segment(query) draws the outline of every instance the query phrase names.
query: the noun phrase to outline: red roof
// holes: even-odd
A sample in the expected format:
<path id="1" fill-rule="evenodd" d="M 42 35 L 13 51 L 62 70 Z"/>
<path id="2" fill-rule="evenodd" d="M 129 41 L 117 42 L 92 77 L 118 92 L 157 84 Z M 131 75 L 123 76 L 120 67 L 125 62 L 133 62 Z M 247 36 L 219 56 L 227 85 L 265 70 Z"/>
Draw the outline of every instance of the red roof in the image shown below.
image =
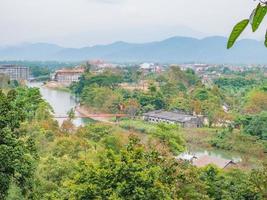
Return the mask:
<path id="1" fill-rule="evenodd" d="M 56 73 L 84 73 L 84 69 L 60 69 L 62 70 L 57 70 Z"/>

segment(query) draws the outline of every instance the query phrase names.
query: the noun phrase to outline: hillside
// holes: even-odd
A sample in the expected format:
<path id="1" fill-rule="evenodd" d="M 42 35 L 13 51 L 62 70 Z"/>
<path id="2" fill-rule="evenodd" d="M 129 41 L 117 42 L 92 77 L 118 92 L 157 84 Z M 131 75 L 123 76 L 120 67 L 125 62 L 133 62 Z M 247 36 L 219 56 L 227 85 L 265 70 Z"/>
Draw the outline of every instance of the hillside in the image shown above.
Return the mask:
<path id="1" fill-rule="evenodd" d="M 117 42 L 107 45 L 98 45 L 90 47 L 78 48 L 64 48 L 57 45 L 43 43 L 29 44 L 25 44 L 18 46 L 0 48 L 0 60 L 47 60 L 70 61 L 79 61 L 91 59 L 103 59 L 108 61 L 121 62 L 141 62 L 146 61 L 172 63 L 198 62 L 213 63 L 238 63 L 243 64 L 258 63 L 267 64 L 267 50 L 261 42 L 254 40 L 245 39 L 238 42 L 233 49 L 227 51 L 226 46 L 227 38 L 217 36 L 200 39 L 185 37 L 174 37 L 161 41 L 140 44 L 121 42 Z"/>

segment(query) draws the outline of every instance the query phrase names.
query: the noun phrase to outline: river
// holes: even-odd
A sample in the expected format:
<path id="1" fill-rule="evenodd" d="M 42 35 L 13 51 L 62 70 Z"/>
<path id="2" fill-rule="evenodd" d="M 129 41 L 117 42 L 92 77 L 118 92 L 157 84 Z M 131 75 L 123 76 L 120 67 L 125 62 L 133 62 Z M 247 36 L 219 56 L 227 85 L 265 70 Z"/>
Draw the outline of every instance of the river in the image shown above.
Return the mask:
<path id="1" fill-rule="evenodd" d="M 40 89 L 40 92 L 44 99 L 52 106 L 54 113 L 55 116 L 67 116 L 67 113 L 78 104 L 78 103 L 74 97 L 68 92 L 52 89 L 43 86 L 43 83 L 39 82 L 32 82 L 27 85 L 30 87 L 36 87 Z M 85 124 L 90 120 L 79 118 L 75 118 L 73 122 L 75 126 L 80 126 Z M 66 118 L 58 118 L 57 121 L 58 121 L 60 125 Z"/>

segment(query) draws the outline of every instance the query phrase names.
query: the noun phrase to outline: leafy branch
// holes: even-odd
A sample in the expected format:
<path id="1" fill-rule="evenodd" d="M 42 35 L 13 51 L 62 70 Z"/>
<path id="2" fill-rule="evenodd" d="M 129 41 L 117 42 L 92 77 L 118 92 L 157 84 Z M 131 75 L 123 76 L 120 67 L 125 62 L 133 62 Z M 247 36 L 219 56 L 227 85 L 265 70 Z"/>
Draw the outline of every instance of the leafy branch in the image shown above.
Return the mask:
<path id="1" fill-rule="evenodd" d="M 228 40 L 227 47 L 227 49 L 230 49 L 235 43 L 238 38 L 246 28 L 250 22 L 252 29 L 252 31 L 255 32 L 259 27 L 267 13 L 267 0 L 258 0 L 260 1 L 256 8 L 254 9 L 249 18 L 250 19 L 245 19 L 237 23 L 234 27 L 232 31 Z M 264 43 L 267 48 L 267 32 L 266 30 L 265 41 Z"/>

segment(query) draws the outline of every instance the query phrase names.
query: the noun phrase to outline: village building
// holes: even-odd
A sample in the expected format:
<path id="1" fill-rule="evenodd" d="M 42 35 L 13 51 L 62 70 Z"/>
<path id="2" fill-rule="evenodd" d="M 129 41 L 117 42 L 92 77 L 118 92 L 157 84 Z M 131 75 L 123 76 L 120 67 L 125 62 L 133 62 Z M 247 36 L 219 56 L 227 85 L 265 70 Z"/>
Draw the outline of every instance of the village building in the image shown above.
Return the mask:
<path id="1" fill-rule="evenodd" d="M 101 73 L 108 69 L 112 69 L 111 70 L 116 68 L 118 65 L 116 64 L 108 63 L 102 60 L 90 60 L 92 61 L 88 61 L 87 64 L 90 65 L 91 70 L 97 73 Z"/>
<path id="2" fill-rule="evenodd" d="M 186 153 L 185 153 L 176 157 L 177 160 L 183 160 L 188 162 L 197 167 L 204 167 L 208 165 L 214 165 L 222 169 L 228 168 L 233 166 L 237 164 L 233 161 L 228 159 L 225 159 L 217 157 L 206 155 L 197 156 Z"/>
<path id="3" fill-rule="evenodd" d="M 80 68 L 76 68 L 74 69 L 65 69 L 57 70 L 54 75 L 54 80 L 60 83 L 68 85 L 72 83 L 73 82 L 78 82 L 79 80 L 79 79 L 84 72 L 84 69 Z"/>
<path id="4" fill-rule="evenodd" d="M 0 65 L 0 74 L 6 75 L 10 80 L 14 80 L 21 81 L 28 80 L 29 78 L 29 68 L 27 67 L 15 65 L 7 64 L 5 65 Z"/>
<path id="5" fill-rule="evenodd" d="M 143 73 L 147 74 L 148 73 L 152 73 L 150 72 L 155 73 L 160 73 L 162 71 L 161 66 L 157 65 L 159 64 L 149 63 L 143 63 L 141 64 L 140 65 L 140 69 Z"/>
<path id="6" fill-rule="evenodd" d="M 182 112 L 176 111 L 174 112 L 164 111 L 158 110 L 160 111 L 154 111 L 143 114 L 143 118 L 146 122 L 147 121 L 155 123 L 160 123 L 162 122 L 172 124 L 178 124 L 185 128 L 198 128 L 203 126 L 203 122 L 202 118 L 197 116 L 186 114 Z"/>
<path id="7" fill-rule="evenodd" d="M 218 158 L 219 157 L 214 157 L 206 155 L 204 155 L 197 158 L 198 159 L 193 159 L 193 160 L 192 164 L 198 167 L 203 167 L 209 165 L 215 165 L 220 168 L 223 169 L 228 168 L 234 165 L 235 165 L 234 161 L 226 159 Z"/>

